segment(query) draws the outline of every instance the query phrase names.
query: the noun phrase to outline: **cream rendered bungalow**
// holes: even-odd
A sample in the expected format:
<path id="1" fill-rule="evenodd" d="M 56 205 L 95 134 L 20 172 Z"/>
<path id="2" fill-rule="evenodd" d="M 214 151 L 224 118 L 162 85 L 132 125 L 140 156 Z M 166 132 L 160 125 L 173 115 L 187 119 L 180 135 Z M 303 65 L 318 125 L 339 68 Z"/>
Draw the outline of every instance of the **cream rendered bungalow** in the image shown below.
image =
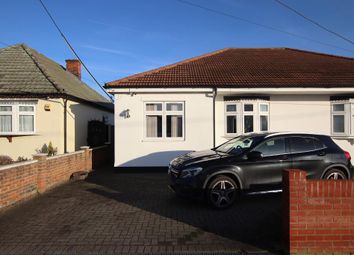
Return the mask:
<path id="1" fill-rule="evenodd" d="M 258 49 L 228 48 L 150 71 L 107 83 L 106 87 L 115 97 L 115 166 L 124 167 L 151 166 L 167 166 L 171 159 L 188 151 L 208 149 L 220 144 L 235 136 L 251 132 L 276 131 L 289 131 L 319 133 L 330 135 L 344 149 L 354 155 L 354 59 L 288 48 L 270 48 Z"/>
<path id="2" fill-rule="evenodd" d="M 15 160 L 19 157 L 29 158 L 44 146 L 48 146 L 50 141 L 59 154 L 66 152 L 72 152 L 87 144 L 88 122 L 92 120 L 104 121 L 107 127 L 113 126 L 113 104 L 81 81 L 81 68 L 79 60 L 67 60 L 65 68 L 31 48 L 23 44 L 0 49 L 0 155 L 6 155 Z"/>

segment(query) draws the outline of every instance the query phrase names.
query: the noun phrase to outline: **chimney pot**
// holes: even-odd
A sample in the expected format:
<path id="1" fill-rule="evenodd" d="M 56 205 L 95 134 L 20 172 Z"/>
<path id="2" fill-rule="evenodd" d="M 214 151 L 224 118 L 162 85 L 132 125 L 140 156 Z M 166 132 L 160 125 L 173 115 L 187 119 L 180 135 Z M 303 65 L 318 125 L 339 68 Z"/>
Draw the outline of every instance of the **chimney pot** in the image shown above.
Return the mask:
<path id="1" fill-rule="evenodd" d="M 70 72 L 76 76 L 80 81 L 81 79 L 81 64 L 79 60 L 75 59 L 70 59 L 66 60 L 66 70 Z"/>

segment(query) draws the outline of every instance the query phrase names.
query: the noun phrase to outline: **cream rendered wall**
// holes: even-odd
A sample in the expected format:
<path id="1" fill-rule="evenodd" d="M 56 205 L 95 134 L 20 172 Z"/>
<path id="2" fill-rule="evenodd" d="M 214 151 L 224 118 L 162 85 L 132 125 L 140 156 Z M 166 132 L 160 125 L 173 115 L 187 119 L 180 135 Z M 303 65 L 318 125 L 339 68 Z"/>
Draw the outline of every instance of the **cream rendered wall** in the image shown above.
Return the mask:
<path id="1" fill-rule="evenodd" d="M 32 154 L 36 154 L 36 150 L 40 149 L 44 145 L 48 145 L 51 141 L 54 147 L 58 149 L 58 154 L 64 153 L 64 106 L 63 99 L 38 99 L 36 107 L 36 133 L 33 135 L 21 136 L 13 137 L 10 143 L 6 137 L 0 137 L 0 155 L 8 155 L 15 161 L 19 156 L 28 158 L 32 158 Z M 107 116 L 109 125 L 113 125 L 113 114 L 99 109 L 92 106 L 72 101 L 68 101 L 67 106 L 67 149 L 69 153 L 79 149 L 80 146 L 87 145 L 87 123 L 91 120 L 102 120 L 102 116 Z M 50 111 L 45 111 L 43 107 L 48 103 L 50 106 Z"/>
<path id="2" fill-rule="evenodd" d="M 109 125 L 113 125 L 114 121 L 114 114 L 89 105 L 76 102 L 68 100 L 67 104 L 67 148 L 68 152 L 72 152 L 78 150 L 82 146 L 87 145 L 87 140 L 88 122 L 91 120 L 97 120 L 102 121 L 104 115 Z"/>
<path id="3" fill-rule="evenodd" d="M 6 137 L 0 137 L 0 155 L 7 155 L 16 160 L 20 156 L 28 158 L 32 158 L 32 154 L 36 154 L 36 150 L 41 148 L 45 144 L 47 145 L 51 141 L 54 147 L 58 147 L 59 153 L 63 153 L 63 140 L 62 136 L 63 130 L 63 105 L 62 107 L 63 102 L 61 99 L 57 99 L 43 100 L 41 99 L 37 101 L 36 110 L 36 131 L 35 135 L 21 136 L 13 137 L 10 143 Z M 49 103 L 51 111 L 44 111 L 44 105 Z"/>
<path id="4" fill-rule="evenodd" d="M 136 94 L 132 95 L 126 94 L 115 94 L 116 103 L 115 104 L 115 166 L 133 167 L 136 166 L 167 166 L 170 160 L 177 156 L 192 150 L 199 150 L 208 149 L 213 146 L 213 116 L 212 112 L 213 108 L 213 100 L 211 96 L 204 93 L 155 93 L 153 94 Z M 144 101 L 185 101 L 185 139 L 182 141 L 148 141 L 144 140 Z M 123 112 L 129 108 L 130 118 L 124 118 Z"/>

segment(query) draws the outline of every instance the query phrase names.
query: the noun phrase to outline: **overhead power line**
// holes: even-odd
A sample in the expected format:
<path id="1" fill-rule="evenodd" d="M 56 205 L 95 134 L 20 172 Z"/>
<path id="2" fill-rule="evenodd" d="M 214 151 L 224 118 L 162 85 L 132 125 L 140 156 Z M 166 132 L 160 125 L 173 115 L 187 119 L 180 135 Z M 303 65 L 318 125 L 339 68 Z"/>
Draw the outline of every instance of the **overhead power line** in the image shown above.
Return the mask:
<path id="1" fill-rule="evenodd" d="M 109 98 L 113 103 L 113 99 L 112 98 L 103 87 L 97 80 L 87 67 L 68 40 L 56 22 L 45 5 L 42 0 L 39 0 L 46 13 L 49 17 L 56 28 L 72 52 L 80 62 L 85 69 L 94 81 Z"/>
<path id="2" fill-rule="evenodd" d="M 177 2 L 197 8 L 210 12 L 223 16 L 230 18 L 234 20 L 240 21 L 264 28 L 270 30 L 285 34 L 305 40 L 330 47 L 340 49 L 349 52 L 354 53 L 354 50 L 352 50 L 338 46 L 324 42 L 320 41 L 298 34 L 286 31 L 273 26 L 267 25 L 260 23 L 241 17 L 236 16 L 222 11 L 217 10 L 204 6 L 197 4 L 184 0 L 176 0 Z"/>
<path id="3" fill-rule="evenodd" d="M 283 2 L 279 0 L 273 0 L 285 8 L 293 12 L 299 16 L 313 24 L 322 29 L 352 44 L 354 44 L 354 41 L 326 27 L 322 25 L 316 21 L 306 16 L 299 11 L 290 6 Z"/>

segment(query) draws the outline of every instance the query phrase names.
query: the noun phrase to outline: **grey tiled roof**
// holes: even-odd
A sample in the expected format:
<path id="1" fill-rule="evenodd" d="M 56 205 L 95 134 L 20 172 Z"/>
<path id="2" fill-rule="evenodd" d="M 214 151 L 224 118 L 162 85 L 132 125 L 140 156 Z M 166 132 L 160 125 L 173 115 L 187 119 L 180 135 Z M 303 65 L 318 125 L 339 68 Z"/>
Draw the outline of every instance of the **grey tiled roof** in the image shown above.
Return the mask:
<path id="1" fill-rule="evenodd" d="M 23 44 L 19 44 L 9 47 L 0 49 L 0 95 L 4 96 L 9 95 L 58 95 L 56 96 L 66 95 L 99 105 L 111 110 L 113 109 L 113 105 L 105 98 L 80 80 L 74 75 L 67 71 L 62 66 L 31 48 Z"/>

